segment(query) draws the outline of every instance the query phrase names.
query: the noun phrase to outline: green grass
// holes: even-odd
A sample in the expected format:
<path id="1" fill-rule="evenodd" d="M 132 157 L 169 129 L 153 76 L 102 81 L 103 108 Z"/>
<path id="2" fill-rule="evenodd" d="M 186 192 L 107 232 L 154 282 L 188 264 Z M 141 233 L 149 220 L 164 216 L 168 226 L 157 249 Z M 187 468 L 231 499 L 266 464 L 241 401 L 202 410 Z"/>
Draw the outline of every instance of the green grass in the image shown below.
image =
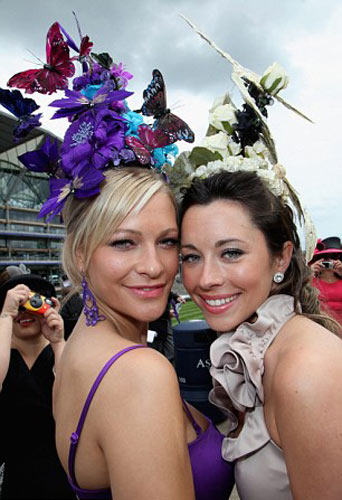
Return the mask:
<path id="1" fill-rule="evenodd" d="M 179 314 L 181 323 L 182 322 L 196 319 L 200 319 L 200 320 L 204 319 L 201 311 L 198 306 L 193 303 L 193 301 L 188 301 L 184 304 L 183 304 L 181 308 Z M 174 317 L 172 320 L 172 324 L 173 326 L 179 323 L 177 321 Z"/>

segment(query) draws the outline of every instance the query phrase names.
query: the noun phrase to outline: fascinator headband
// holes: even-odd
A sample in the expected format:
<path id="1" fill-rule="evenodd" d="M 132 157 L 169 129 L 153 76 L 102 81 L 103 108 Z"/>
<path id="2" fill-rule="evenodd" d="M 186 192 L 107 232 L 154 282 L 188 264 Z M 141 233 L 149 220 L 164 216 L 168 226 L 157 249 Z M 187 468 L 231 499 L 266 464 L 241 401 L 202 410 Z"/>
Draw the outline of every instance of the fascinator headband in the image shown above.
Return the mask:
<path id="1" fill-rule="evenodd" d="M 127 71 L 122 63 L 116 63 L 109 54 L 92 52 L 93 45 L 88 36 L 83 36 L 75 15 L 81 42 L 76 43 L 57 21 L 48 30 L 46 41 L 46 61 L 40 69 L 31 69 L 16 74 L 9 79 L 8 86 L 23 89 L 29 94 L 38 93 L 49 94 L 64 90 L 64 97 L 52 101 L 49 105 L 57 109 L 51 119 L 67 119 L 70 123 L 61 146 L 47 138 L 44 144 L 38 149 L 19 156 L 19 160 L 31 171 L 44 172 L 49 175 L 50 196 L 42 206 L 39 216 L 48 216 L 48 220 L 61 212 L 68 196 L 72 195 L 80 199 L 97 195 L 100 191 L 106 169 L 136 163 L 163 171 L 164 165 L 172 163 L 172 158 L 179 152 L 175 142 L 182 140 L 194 142 L 194 134 L 187 124 L 167 108 L 165 83 L 161 72 L 155 68 L 152 75 L 152 80 L 143 93 L 143 103 L 140 110 L 132 111 L 125 100 L 133 94 L 126 89 L 133 75 Z M 14 142 L 22 139 L 34 128 L 41 125 L 40 121 L 41 113 L 33 114 L 40 108 L 33 99 L 24 97 L 19 90 L 0 89 L 0 103 L 18 119 L 18 125 L 14 131 Z M 74 78 L 77 62 L 81 70 L 79 75 Z M 144 117 L 154 122 L 145 124 Z M 73 77 L 71 89 L 68 80 Z M 70 50 L 76 54 L 71 57 Z"/>
<path id="2" fill-rule="evenodd" d="M 267 107 L 276 100 L 287 108 L 303 118 L 311 122 L 309 118 L 279 96 L 279 92 L 288 85 L 288 78 L 283 68 L 276 63 L 269 67 L 262 76 L 244 67 L 228 53 L 223 51 L 190 21 L 182 16 L 194 31 L 233 66 L 231 77 L 238 89 L 244 102 L 241 110 L 236 106 L 228 93 L 216 99 L 209 111 L 209 126 L 206 134 L 199 147 L 194 147 L 191 152 L 184 152 L 179 155 L 172 169 L 166 167 L 166 171 L 175 192 L 176 196 L 180 196 L 183 188 L 189 187 L 194 178 L 205 178 L 223 169 L 232 172 L 242 170 L 253 171 L 264 181 L 271 192 L 294 206 L 300 222 L 304 225 L 306 254 L 309 261 L 315 247 L 316 239 L 315 228 L 307 212 L 303 207 L 295 190 L 287 179 L 285 168 L 279 162 L 274 141 L 267 123 L 268 112 Z"/>

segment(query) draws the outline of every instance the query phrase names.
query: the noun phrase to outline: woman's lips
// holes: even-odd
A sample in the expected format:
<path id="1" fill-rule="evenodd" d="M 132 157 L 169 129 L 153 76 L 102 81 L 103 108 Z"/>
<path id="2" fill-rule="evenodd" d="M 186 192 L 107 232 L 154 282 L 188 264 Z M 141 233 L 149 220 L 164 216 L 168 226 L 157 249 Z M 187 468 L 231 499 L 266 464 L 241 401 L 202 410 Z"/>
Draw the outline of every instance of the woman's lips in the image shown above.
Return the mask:
<path id="1" fill-rule="evenodd" d="M 157 298 L 163 295 L 165 285 L 163 284 L 157 284 L 159 285 L 147 286 L 149 285 L 143 286 L 127 286 L 128 289 L 136 296 L 140 298 Z"/>
<path id="2" fill-rule="evenodd" d="M 240 294 L 236 293 L 237 294 L 221 295 L 210 296 L 208 295 L 200 295 L 201 304 L 205 310 L 212 314 L 221 314 L 231 308 L 236 302 Z"/>
<path id="3" fill-rule="evenodd" d="M 20 318 L 16 321 L 23 327 L 27 327 L 31 325 L 31 324 L 35 322 L 35 318 L 29 317 L 22 317 L 24 318 Z"/>

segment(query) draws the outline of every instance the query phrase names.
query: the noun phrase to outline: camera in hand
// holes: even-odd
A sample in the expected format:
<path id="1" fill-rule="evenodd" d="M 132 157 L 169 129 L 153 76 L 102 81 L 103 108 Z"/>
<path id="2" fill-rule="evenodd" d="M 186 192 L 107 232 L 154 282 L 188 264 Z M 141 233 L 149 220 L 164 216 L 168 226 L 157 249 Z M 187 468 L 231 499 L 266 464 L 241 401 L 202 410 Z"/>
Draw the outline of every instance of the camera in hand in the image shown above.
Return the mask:
<path id="1" fill-rule="evenodd" d="M 29 294 L 29 299 L 25 303 L 20 306 L 20 309 L 35 314 L 39 315 L 43 315 L 50 307 L 53 307 L 53 302 L 48 298 L 35 292 L 31 291 Z"/>
<path id="2" fill-rule="evenodd" d="M 323 261 L 322 264 L 322 266 L 326 268 L 327 269 L 333 269 L 333 267 L 334 263 L 331 261 Z"/>

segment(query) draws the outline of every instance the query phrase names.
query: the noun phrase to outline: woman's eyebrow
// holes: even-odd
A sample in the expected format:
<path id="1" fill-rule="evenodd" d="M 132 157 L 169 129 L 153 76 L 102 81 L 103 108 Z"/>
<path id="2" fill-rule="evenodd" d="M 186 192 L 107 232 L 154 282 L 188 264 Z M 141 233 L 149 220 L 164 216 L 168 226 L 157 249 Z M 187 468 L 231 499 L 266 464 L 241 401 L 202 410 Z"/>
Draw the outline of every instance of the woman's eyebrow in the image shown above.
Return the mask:
<path id="1" fill-rule="evenodd" d="M 192 244 L 188 243 L 190 244 L 181 244 L 181 248 L 185 248 L 193 250 L 197 250 L 196 246 Z"/>
<path id="2" fill-rule="evenodd" d="M 217 248 L 227 244 L 236 243 L 242 243 L 242 240 L 241 240 L 237 238 L 228 238 L 226 239 L 217 241 L 215 244 L 216 249 Z"/>

